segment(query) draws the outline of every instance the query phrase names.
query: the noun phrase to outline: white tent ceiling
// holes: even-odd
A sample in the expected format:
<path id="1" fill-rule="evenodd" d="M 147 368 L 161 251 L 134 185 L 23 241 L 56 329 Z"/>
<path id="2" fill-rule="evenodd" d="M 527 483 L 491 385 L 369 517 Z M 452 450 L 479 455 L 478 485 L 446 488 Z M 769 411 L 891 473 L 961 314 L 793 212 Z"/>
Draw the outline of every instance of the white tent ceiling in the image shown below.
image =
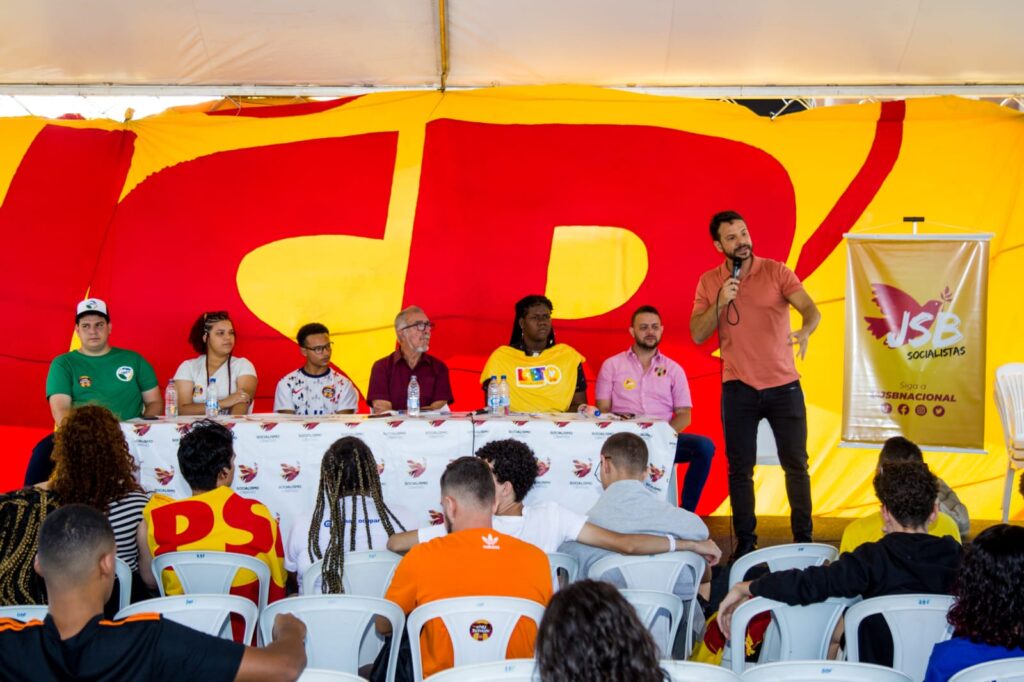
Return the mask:
<path id="1" fill-rule="evenodd" d="M 495 85 L 565 83 L 650 87 L 827 86 L 878 87 L 899 85 L 977 87 L 996 93 L 1019 94 L 1024 80 L 1024 2 L 1017 0 L 862 0 L 846 2 L 823 0 L 369 0 L 190 0 L 0 0 L 0 92 L 32 92 L 39 86 L 75 91 L 130 86 L 200 92 L 212 86 L 220 92 L 321 90 L 360 87 L 471 87 Z"/>

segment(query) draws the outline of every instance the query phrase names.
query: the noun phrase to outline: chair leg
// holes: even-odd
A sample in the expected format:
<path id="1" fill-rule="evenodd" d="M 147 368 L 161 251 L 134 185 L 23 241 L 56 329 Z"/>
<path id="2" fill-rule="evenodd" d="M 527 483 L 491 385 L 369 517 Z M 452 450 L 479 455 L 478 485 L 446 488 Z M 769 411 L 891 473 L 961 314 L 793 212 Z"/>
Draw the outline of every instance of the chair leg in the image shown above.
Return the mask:
<path id="1" fill-rule="evenodd" d="M 1015 470 L 1012 465 L 1008 465 L 1004 488 L 1002 522 L 1007 524 L 1008 520 L 1014 479 L 1015 479 Z"/>

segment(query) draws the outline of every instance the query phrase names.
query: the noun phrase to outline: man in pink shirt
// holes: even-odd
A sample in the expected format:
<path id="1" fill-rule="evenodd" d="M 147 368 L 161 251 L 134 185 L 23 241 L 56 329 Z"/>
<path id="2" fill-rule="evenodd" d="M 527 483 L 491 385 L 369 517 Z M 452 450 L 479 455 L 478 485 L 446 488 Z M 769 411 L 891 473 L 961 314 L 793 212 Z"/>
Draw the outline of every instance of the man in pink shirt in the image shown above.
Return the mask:
<path id="1" fill-rule="evenodd" d="M 710 231 L 716 250 L 724 256 L 723 264 L 703 274 L 697 287 L 690 327 L 694 343 L 704 343 L 718 330 L 723 364 L 722 413 L 729 473 L 729 488 L 737 545 L 734 558 L 756 549 L 756 524 L 753 482 L 758 422 L 765 417 L 774 433 L 791 509 L 791 527 L 795 543 L 812 541 L 811 500 L 806 451 L 807 429 L 804 399 L 794 361 L 794 347 L 802 360 L 806 352 L 808 340 L 820 321 L 820 313 L 792 271 L 779 261 L 754 257 L 751 238 L 744 218 L 732 210 L 716 214 L 711 220 Z M 790 325 L 790 305 L 802 315 L 802 328 L 792 332 Z"/>
<path id="2" fill-rule="evenodd" d="M 596 402 L 599 410 L 624 415 L 645 415 L 668 421 L 678 434 L 675 463 L 689 463 L 683 486 L 681 506 L 691 512 L 695 510 L 708 475 L 714 451 L 714 444 L 709 438 L 695 434 L 681 433 L 691 422 L 692 403 L 686 375 L 679 364 L 661 354 L 658 348 L 664 331 L 659 313 L 653 306 L 645 305 L 637 309 L 632 316 L 630 332 L 634 342 L 629 349 L 607 359 L 601 366 L 596 385 Z"/>

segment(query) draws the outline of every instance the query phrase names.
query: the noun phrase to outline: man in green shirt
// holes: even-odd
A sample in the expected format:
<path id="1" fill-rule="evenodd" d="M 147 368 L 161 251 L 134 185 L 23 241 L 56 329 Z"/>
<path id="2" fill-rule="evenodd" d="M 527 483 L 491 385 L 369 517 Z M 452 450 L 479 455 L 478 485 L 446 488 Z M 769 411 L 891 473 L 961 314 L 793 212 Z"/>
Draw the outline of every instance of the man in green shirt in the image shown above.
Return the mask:
<path id="1" fill-rule="evenodd" d="M 81 348 L 58 356 L 51 363 L 46 384 L 46 394 L 54 421 L 58 426 L 72 407 L 87 404 L 97 404 L 110 409 L 119 420 L 159 416 L 164 407 L 157 379 L 151 365 L 137 352 L 112 347 L 109 342 L 111 326 L 106 303 L 100 299 L 90 298 L 77 305 L 75 330 L 81 344 Z M 26 474 L 26 486 L 48 479 L 51 468 L 52 436 L 48 436 L 35 447 Z"/>

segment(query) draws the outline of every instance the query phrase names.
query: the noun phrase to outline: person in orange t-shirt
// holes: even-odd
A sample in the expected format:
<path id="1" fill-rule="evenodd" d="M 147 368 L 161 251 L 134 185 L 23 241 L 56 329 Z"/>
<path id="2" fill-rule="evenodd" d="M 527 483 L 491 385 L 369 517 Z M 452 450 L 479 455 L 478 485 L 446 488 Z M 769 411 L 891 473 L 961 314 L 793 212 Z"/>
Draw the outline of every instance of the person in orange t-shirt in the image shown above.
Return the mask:
<path id="1" fill-rule="evenodd" d="M 721 406 L 728 467 L 728 482 L 737 546 L 732 555 L 734 559 L 757 548 L 753 471 L 756 460 L 758 423 L 766 417 L 776 440 L 791 510 L 791 526 L 794 542 L 812 542 L 812 506 L 808 471 L 806 407 L 794 360 L 794 347 L 802 360 L 806 352 L 808 340 L 820 321 L 820 313 L 795 274 L 779 261 L 754 256 L 751 237 L 743 217 L 733 211 L 723 211 L 712 217 L 709 230 L 716 250 L 724 256 L 724 263 L 700 276 L 689 328 L 695 344 L 703 344 L 718 330 L 723 366 Z M 794 332 L 790 326 L 790 306 L 801 314 L 802 326 Z"/>
<path id="2" fill-rule="evenodd" d="M 169 552 L 191 550 L 227 551 L 252 556 L 266 563 L 270 569 L 271 579 L 268 602 L 272 602 L 285 597 L 286 574 L 283 557 L 283 546 L 277 521 L 268 508 L 256 500 L 237 495 L 230 487 L 234 477 L 233 437 L 229 429 L 213 421 L 202 420 L 195 423 L 179 444 L 178 459 L 181 472 L 193 490 L 194 496 L 178 501 L 164 495 L 154 495 L 143 511 L 143 520 L 139 525 L 138 535 L 140 575 L 151 589 L 157 586 L 151 567 L 153 557 Z M 243 570 L 238 572 L 230 592 L 258 601 L 258 581 L 251 571 Z M 166 595 L 182 594 L 181 586 L 172 571 L 165 571 L 163 578 Z"/>
<path id="3" fill-rule="evenodd" d="M 503 596 L 530 599 L 546 607 L 553 593 L 548 557 L 537 547 L 492 529 L 492 517 L 496 507 L 496 492 L 490 468 L 482 459 L 466 456 L 449 463 L 441 479 L 442 503 L 448 535 L 414 547 L 399 564 L 385 598 L 397 604 L 408 614 L 420 605 L 446 598 L 473 596 Z M 439 619 L 426 623 L 421 636 L 423 675 L 428 676 L 454 666 L 454 655 L 449 635 Z M 506 653 L 509 658 L 533 658 L 536 627 L 532 621 L 521 619 L 510 639 Z M 377 628 L 382 635 L 390 633 L 390 623 L 378 617 Z"/>

